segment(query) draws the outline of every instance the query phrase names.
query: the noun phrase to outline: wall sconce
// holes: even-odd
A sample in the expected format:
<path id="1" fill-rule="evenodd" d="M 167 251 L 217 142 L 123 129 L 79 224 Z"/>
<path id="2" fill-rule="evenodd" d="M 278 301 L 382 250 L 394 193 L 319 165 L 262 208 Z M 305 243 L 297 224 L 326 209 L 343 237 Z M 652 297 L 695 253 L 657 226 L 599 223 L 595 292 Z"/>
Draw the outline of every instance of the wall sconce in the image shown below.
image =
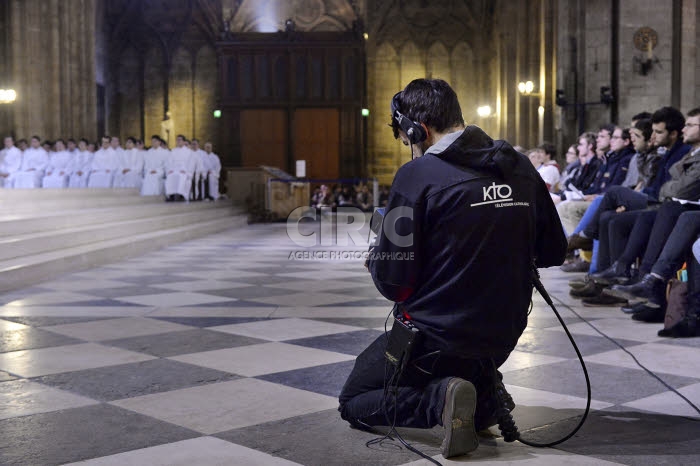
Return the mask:
<path id="1" fill-rule="evenodd" d="M 655 64 L 660 66 L 660 62 L 658 58 L 653 55 L 652 51 L 656 46 L 658 42 L 658 35 L 656 31 L 648 27 L 642 27 L 635 32 L 634 37 L 634 44 L 637 49 L 647 53 L 633 57 L 633 70 L 637 73 L 643 76 L 647 75 Z"/>
<path id="2" fill-rule="evenodd" d="M 540 97 L 540 93 L 537 93 L 533 92 L 535 87 L 534 83 L 531 81 L 527 81 L 525 82 L 519 82 L 517 88 L 521 95 Z"/>
<path id="3" fill-rule="evenodd" d="M 16 100 L 17 94 L 15 90 L 11 89 L 0 89 L 0 104 L 8 104 L 13 102 Z"/>
<path id="4" fill-rule="evenodd" d="M 483 105 L 485 106 L 480 106 L 477 108 L 477 112 L 478 116 L 482 118 L 486 118 L 490 116 L 492 111 L 491 107 L 488 105 Z"/>

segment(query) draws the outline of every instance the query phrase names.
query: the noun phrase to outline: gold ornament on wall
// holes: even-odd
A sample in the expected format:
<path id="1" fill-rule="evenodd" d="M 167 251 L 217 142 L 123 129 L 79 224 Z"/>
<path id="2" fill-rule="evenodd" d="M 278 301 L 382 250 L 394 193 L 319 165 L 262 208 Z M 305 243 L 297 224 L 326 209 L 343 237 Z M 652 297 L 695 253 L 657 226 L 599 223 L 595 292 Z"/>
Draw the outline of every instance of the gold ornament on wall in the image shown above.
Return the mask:
<path id="1" fill-rule="evenodd" d="M 635 47 L 639 50 L 645 53 L 639 56 L 633 56 L 633 70 L 641 75 L 646 76 L 651 70 L 654 64 L 660 64 L 659 60 L 652 52 L 658 43 L 658 33 L 653 29 L 649 27 L 640 27 L 635 33 L 633 39 Z"/>

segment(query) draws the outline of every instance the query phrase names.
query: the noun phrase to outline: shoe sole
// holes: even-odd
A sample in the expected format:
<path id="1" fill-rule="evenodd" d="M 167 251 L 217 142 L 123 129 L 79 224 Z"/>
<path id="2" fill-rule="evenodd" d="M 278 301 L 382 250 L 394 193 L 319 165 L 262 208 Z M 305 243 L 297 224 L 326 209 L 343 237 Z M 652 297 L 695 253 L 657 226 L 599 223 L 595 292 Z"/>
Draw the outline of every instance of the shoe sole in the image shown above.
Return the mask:
<path id="1" fill-rule="evenodd" d="M 582 303 L 584 307 L 616 307 L 627 306 L 628 302 L 626 300 L 625 302 L 611 303 L 603 303 L 605 304 L 597 303 L 590 303 L 584 302 Z"/>
<path id="2" fill-rule="evenodd" d="M 637 296 L 625 291 L 613 289 L 605 289 L 603 292 L 604 294 L 618 298 L 628 300 L 629 305 L 633 305 L 639 303 L 645 303 L 649 300 L 646 298 Z"/>
<path id="3" fill-rule="evenodd" d="M 477 394 L 473 384 L 461 379 L 451 381 L 448 385 L 445 400 L 446 405 L 443 426 L 445 430 L 445 437 L 441 446 L 441 452 L 444 458 L 449 458 L 464 455 L 476 449 L 479 444 L 474 422 L 474 415 L 476 407 Z"/>

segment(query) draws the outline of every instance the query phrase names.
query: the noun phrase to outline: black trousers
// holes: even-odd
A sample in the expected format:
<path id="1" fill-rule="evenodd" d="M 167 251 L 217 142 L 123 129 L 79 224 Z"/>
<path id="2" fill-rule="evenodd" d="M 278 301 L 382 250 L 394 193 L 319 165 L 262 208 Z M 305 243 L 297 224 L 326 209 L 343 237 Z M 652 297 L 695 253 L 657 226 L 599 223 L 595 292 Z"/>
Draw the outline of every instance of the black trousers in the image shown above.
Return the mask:
<path id="1" fill-rule="evenodd" d="M 632 264 L 638 257 L 642 257 L 639 272 L 643 274 L 649 273 L 662 251 L 681 214 L 687 211 L 698 211 L 698 206 L 671 201 L 666 201 L 656 210 L 648 210 L 629 213 L 634 215 L 635 220 L 625 247 L 618 260 L 624 264 Z M 629 227 L 624 225 L 624 221 L 629 221 L 632 215 L 620 222 L 612 220 L 610 224 L 612 229 L 617 228 L 624 231 Z M 617 243 L 621 241 L 622 235 L 619 231 L 615 233 Z"/>
<path id="2" fill-rule="evenodd" d="M 605 194 L 597 210 L 589 223 L 583 231 L 588 238 L 600 239 L 600 236 L 604 230 L 601 220 L 603 215 L 608 212 L 614 212 L 619 206 L 624 206 L 627 212 L 645 209 L 650 199 L 647 195 L 622 186 L 612 186 Z"/>
<path id="3" fill-rule="evenodd" d="M 473 383 L 477 391 L 477 406 L 475 416 L 476 429 L 486 428 L 484 424 L 494 412 L 497 406 L 493 394 L 495 379 L 493 364 L 499 367 L 507 359 L 507 355 L 496 355 L 493 363 L 489 360 L 466 359 L 436 355 L 429 355 L 429 350 L 417 348 L 417 352 L 399 380 L 395 397 L 384 388 L 394 370 L 384 356 L 388 336 L 383 334 L 358 356 L 354 367 L 343 388 L 339 397 L 339 409 L 342 418 L 357 426 L 359 422 L 371 426 L 387 426 L 393 424 L 398 427 L 430 428 L 436 425 L 442 425 L 442 414 L 447 385 L 451 377 L 460 377 Z M 432 373 L 427 374 L 419 369 Z"/>

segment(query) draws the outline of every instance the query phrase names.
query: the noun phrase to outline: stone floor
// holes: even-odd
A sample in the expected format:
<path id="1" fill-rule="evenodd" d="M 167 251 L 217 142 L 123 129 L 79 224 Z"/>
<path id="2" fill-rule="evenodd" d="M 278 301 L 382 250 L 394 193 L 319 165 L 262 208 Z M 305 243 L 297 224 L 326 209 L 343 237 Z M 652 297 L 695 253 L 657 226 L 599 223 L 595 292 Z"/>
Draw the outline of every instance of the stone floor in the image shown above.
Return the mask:
<path id="1" fill-rule="evenodd" d="M 292 244 L 282 223 L 226 232 L 0 296 L 0 464 L 44 465 L 80 462 L 91 465 L 284 465 L 372 465 L 429 464 L 391 441 L 366 448 L 373 435 L 350 429 L 338 416 L 336 398 L 357 354 L 382 332 L 390 305 L 375 291 L 370 278 L 353 252 L 366 250 L 355 246 L 304 248 Z M 700 339 L 669 340 L 656 337 L 659 326 L 634 322 L 615 308 L 584 308 L 568 296 L 568 276 L 554 269 L 543 271 L 543 279 L 585 357 L 593 388 L 592 414 L 577 436 L 553 450 L 504 443 L 496 434 L 483 436 L 477 452 L 450 462 L 439 456 L 440 430 L 403 432 L 408 441 L 442 463 L 529 464 L 700 464 L 700 418 L 683 400 L 639 368 L 625 352 L 576 316 L 575 312 L 635 355 L 646 366 L 695 403 L 700 405 Z M 544 442 L 565 434 L 580 417 L 586 396 L 582 373 L 572 348 L 551 310 L 536 295 L 528 327 L 503 370 L 505 381 L 518 406 L 513 414 L 524 437 Z M 329 257 L 308 258 L 308 252 L 325 252 Z"/>

